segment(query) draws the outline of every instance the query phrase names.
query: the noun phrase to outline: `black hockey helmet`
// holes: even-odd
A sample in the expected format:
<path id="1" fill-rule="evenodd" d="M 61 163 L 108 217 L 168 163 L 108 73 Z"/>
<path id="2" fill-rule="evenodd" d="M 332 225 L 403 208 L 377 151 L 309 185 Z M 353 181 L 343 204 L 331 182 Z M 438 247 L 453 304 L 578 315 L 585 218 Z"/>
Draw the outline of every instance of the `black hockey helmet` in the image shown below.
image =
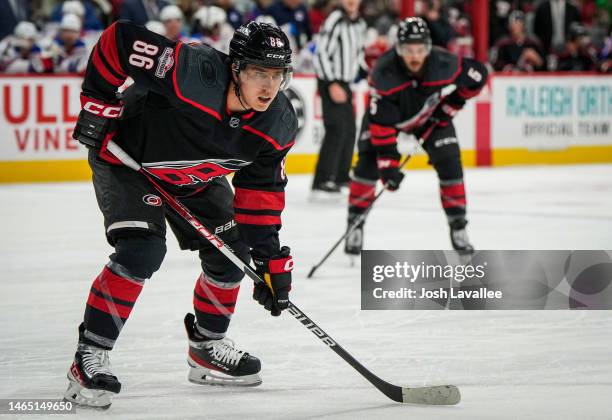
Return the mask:
<path id="1" fill-rule="evenodd" d="M 431 49 L 432 44 L 430 31 L 425 20 L 420 17 L 408 17 L 399 23 L 398 27 L 397 38 L 398 40 L 397 45 L 406 44 L 425 44 L 429 53 Z"/>
<path id="2" fill-rule="evenodd" d="M 292 68 L 291 64 L 292 52 L 287 35 L 278 27 L 269 24 L 252 21 L 244 25 L 240 26 L 234 33 L 233 37 L 230 43 L 230 57 L 235 67 L 234 71 L 239 72 L 248 64 L 252 64 L 267 68 L 280 68 L 285 70 L 286 74 L 281 90 L 287 86 L 291 76 Z"/>

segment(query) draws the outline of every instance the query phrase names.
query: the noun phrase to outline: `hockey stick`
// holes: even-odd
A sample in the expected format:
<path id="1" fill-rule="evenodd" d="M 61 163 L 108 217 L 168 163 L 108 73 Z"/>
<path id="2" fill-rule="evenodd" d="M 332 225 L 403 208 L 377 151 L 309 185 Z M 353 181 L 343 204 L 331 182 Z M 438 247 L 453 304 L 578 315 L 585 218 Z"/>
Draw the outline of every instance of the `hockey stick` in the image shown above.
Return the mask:
<path id="1" fill-rule="evenodd" d="M 288 312 L 325 344 L 355 369 L 381 392 L 394 401 L 403 403 L 437 405 L 454 405 L 460 401 L 460 392 L 456 386 L 449 385 L 413 388 L 396 386 L 381 379 L 366 368 L 352 356 L 306 315 L 293 303 L 289 302 Z M 109 141 L 106 148 L 126 166 L 144 175 L 159 193 L 167 204 L 195 229 L 198 233 L 206 239 L 250 278 L 258 283 L 263 281 L 252 267 L 238 256 L 217 236 L 208 229 L 182 204 L 174 197 L 168 193 L 156 182 L 154 175 L 135 161 L 114 142 Z"/>
<path id="2" fill-rule="evenodd" d="M 342 236 L 333 244 L 331 248 L 322 258 L 318 263 L 313 266 L 307 276 L 307 278 L 312 278 L 315 272 L 331 255 L 342 242 L 346 238 L 366 219 L 373 206 L 376 201 L 383 193 L 387 189 L 388 185 L 384 184 L 382 189 L 378 192 L 363 213 L 353 220 L 351 224 Z M 434 103 L 429 105 L 430 109 L 436 106 L 446 97 L 456 90 L 456 85 L 452 84 L 442 89 L 438 98 Z M 436 124 L 432 124 L 421 137 L 418 141 L 418 146 L 421 146 L 428 138 L 433 130 L 436 126 Z M 397 169 L 400 170 L 406 165 L 414 153 L 409 153 Z M 359 198 L 367 198 L 364 196 Z"/>

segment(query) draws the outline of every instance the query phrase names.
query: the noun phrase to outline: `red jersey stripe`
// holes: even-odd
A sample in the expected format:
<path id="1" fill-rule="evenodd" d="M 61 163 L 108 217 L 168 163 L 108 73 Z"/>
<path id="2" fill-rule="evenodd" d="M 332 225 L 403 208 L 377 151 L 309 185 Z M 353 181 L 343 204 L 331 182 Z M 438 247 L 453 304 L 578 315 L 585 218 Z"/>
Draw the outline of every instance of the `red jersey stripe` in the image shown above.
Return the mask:
<path id="1" fill-rule="evenodd" d="M 257 225 L 278 225 L 282 224 L 280 216 L 259 215 L 255 215 L 235 213 L 235 219 L 237 223 Z"/>
<path id="2" fill-rule="evenodd" d="M 125 78 L 127 78 L 127 74 L 123 69 L 120 63 L 118 54 L 117 50 L 116 37 L 116 21 L 105 31 L 103 33 L 100 39 L 100 43 L 104 56 L 114 71 Z"/>
<path id="3" fill-rule="evenodd" d="M 239 208 L 253 210 L 273 210 L 282 211 L 285 206 L 285 192 L 272 192 L 257 190 L 253 190 L 240 188 L 236 188 L 235 191 L 234 207 Z"/>

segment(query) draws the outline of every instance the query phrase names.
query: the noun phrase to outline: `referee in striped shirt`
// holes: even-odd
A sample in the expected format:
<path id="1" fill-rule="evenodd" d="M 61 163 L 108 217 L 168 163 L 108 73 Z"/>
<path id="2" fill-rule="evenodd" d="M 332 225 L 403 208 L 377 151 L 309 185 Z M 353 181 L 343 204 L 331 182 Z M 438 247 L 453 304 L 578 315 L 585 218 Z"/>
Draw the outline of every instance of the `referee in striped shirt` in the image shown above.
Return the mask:
<path id="1" fill-rule="evenodd" d="M 321 99 L 325 134 L 321 147 L 312 188 L 313 192 L 312 198 L 316 200 L 321 195 L 334 195 L 340 192 L 340 187 L 349 184 L 349 176 L 356 134 L 356 127 L 350 83 L 355 80 L 360 71 L 368 73 L 364 57 L 364 47 L 366 24 L 359 14 L 360 0 L 340 0 L 340 8 L 332 12 L 325 21 L 320 32 L 316 50 L 315 68 L 318 81 L 318 88 Z"/>

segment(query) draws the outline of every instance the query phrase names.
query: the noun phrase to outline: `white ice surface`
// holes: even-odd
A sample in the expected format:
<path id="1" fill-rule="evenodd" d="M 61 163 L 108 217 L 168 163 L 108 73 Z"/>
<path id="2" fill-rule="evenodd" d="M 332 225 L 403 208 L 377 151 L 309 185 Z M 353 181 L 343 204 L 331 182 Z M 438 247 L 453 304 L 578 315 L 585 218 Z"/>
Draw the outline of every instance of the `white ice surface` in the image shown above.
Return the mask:
<path id="1" fill-rule="evenodd" d="M 338 252 L 320 269 L 315 279 L 305 280 L 306 273 L 343 231 L 345 222 L 344 203 L 335 207 L 307 203 L 310 176 L 291 176 L 281 240 L 292 247 L 295 258 L 293 301 L 360 361 L 384 379 L 400 385 L 418 386 L 450 383 L 460 386 L 464 400 L 456 407 L 405 406 L 388 400 L 288 314 L 273 319 L 250 299 L 251 285 L 245 280 L 229 335 L 263 362 L 263 383 L 260 387 L 235 391 L 187 383 L 186 342 L 181 319 L 191 308 L 193 286 L 200 270 L 196 254 L 179 250 L 174 239 L 168 239 L 169 250 L 161 270 L 147 283 L 110 359 L 124 387 L 108 412 L 79 411 L 78 418 L 171 418 L 244 419 L 309 418 L 438 419 L 612 419 L 612 313 L 567 311 L 360 311 L 358 267 L 350 268 L 347 258 Z M 89 183 L 0 185 L 0 398 L 60 398 L 66 386 L 65 374 L 75 349 L 76 333 L 90 285 L 111 252 L 104 238 L 102 221 Z M 471 169 L 466 174 L 469 205 L 469 233 L 479 249 L 612 249 L 612 165 Z M 430 171 L 411 171 L 398 193 L 386 193 L 370 216 L 366 229 L 366 249 L 449 249 L 445 220 L 439 205 L 435 173 Z"/>

